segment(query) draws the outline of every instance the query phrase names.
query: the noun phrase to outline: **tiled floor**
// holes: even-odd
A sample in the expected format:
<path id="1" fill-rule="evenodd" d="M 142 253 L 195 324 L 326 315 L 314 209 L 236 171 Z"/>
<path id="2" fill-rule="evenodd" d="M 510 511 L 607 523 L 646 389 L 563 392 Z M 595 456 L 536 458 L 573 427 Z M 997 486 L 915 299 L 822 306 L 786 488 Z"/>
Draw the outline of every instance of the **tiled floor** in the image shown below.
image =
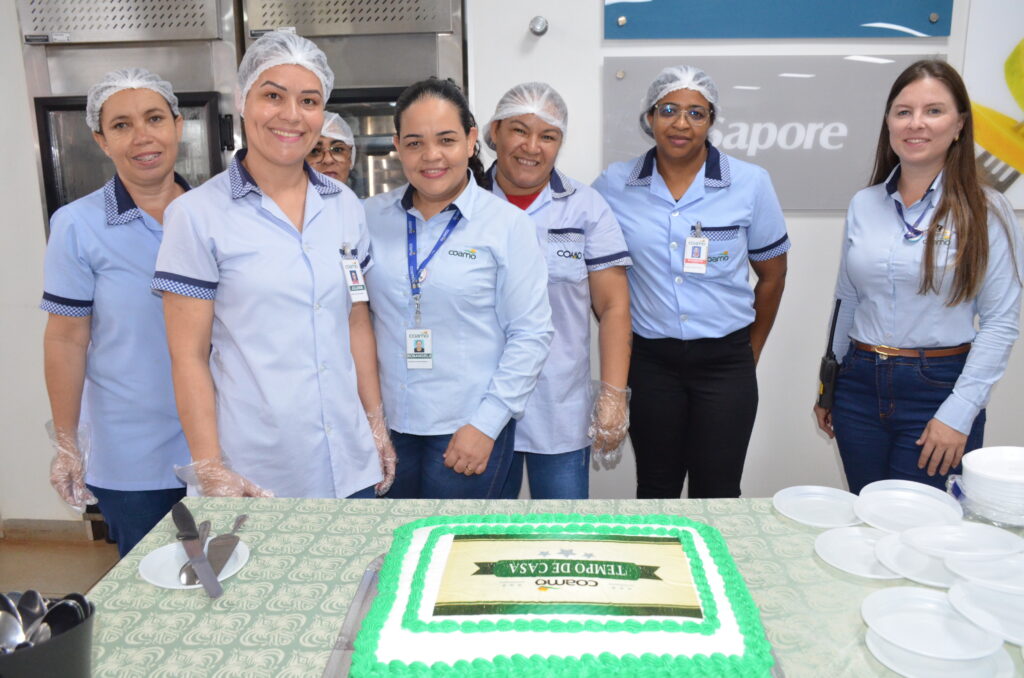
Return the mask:
<path id="1" fill-rule="evenodd" d="M 70 592 L 86 593 L 118 560 L 117 546 L 101 541 L 63 541 L 12 539 L 0 539 L 0 592 L 23 591 L 28 588 L 34 588 L 47 597 L 59 597 Z"/>

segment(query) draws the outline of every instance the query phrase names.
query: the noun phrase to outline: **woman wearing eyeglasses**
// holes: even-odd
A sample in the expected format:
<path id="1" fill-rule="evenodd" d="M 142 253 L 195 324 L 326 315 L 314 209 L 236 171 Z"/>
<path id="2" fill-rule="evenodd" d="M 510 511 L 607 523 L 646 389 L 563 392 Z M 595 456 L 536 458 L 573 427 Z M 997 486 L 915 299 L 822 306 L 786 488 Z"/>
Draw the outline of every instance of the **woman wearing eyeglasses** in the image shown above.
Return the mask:
<path id="1" fill-rule="evenodd" d="M 638 498 L 676 498 L 689 476 L 689 497 L 739 497 L 742 471 L 758 401 L 755 366 L 775 318 L 784 288 L 789 241 L 781 209 L 766 170 L 720 153 L 706 138 L 718 112 L 718 89 L 706 73 L 689 65 L 665 68 L 650 85 L 640 117 L 641 129 L 655 140 L 655 146 L 635 160 L 610 165 L 593 184 L 610 205 L 621 226 L 634 264 L 628 272 L 634 344 L 628 382 L 633 394 L 630 434 L 636 457 Z M 754 269 L 758 281 L 752 289 L 748 282 L 748 265 Z"/>
<path id="2" fill-rule="evenodd" d="M 324 112 L 324 121 L 319 140 L 307 156 L 307 161 L 313 169 L 343 184 L 347 183 L 352 166 L 355 159 L 354 137 L 350 127 L 338 113 Z"/>

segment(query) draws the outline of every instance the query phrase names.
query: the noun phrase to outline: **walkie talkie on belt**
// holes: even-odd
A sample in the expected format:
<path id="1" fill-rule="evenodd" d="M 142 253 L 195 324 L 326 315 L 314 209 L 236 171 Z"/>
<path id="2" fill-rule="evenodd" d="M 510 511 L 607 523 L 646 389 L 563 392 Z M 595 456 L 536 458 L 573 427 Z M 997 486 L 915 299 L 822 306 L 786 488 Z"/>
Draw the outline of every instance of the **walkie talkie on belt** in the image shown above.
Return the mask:
<path id="1" fill-rule="evenodd" d="M 832 409 L 834 402 L 834 395 L 839 366 L 833 347 L 834 336 L 836 328 L 841 300 L 836 298 L 825 355 L 822 357 L 819 372 L 819 389 L 817 405 L 825 409 Z"/>

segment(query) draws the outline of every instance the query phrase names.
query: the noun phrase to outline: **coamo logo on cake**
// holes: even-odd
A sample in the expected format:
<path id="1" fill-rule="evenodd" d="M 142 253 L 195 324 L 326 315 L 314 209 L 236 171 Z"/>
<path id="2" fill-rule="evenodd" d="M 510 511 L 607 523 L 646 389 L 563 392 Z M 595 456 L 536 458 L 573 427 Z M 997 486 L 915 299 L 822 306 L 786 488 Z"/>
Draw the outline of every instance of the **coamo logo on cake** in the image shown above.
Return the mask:
<path id="1" fill-rule="evenodd" d="M 474 260 L 477 258 L 477 250 L 470 248 L 460 250 L 452 249 L 448 250 L 448 255 L 450 256 L 469 259 Z"/>
<path id="2" fill-rule="evenodd" d="M 724 118 L 719 118 L 708 134 L 709 141 L 719 149 L 739 155 L 738 151 L 743 151 L 746 156 L 754 158 L 759 152 L 774 148 L 785 150 L 807 150 L 820 149 L 828 151 L 835 151 L 843 149 L 848 133 L 847 124 L 840 122 L 791 122 L 780 124 L 772 122 L 729 122 Z"/>

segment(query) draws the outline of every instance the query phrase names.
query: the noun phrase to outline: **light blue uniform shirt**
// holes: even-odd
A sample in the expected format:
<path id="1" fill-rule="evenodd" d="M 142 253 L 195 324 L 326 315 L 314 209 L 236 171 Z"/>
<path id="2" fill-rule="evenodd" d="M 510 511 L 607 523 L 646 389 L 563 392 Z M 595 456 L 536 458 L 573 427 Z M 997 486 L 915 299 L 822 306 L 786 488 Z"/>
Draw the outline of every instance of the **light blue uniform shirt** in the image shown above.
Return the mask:
<path id="1" fill-rule="evenodd" d="M 382 479 L 376 449 L 358 393 L 347 322 L 352 305 L 341 263 L 341 248 L 352 249 L 366 271 L 372 263 L 362 207 L 351 190 L 309 169 L 302 232 L 297 230 L 272 199 L 264 195 L 241 163 L 245 151 L 236 155 L 228 169 L 174 202 L 166 212 L 166 234 L 157 261 L 153 288 L 214 302 L 210 367 L 215 388 L 219 439 L 223 455 L 237 472 L 282 497 L 345 497 Z"/>
<path id="2" fill-rule="evenodd" d="M 104 187 L 57 210 L 50 221 L 51 234 L 46 249 L 42 310 L 58 315 L 91 318 L 81 418 L 81 423 L 89 427 L 91 452 L 85 482 L 104 489 L 135 491 L 181 488 L 172 466 L 189 463 L 190 457 L 177 415 L 171 379 L 170 365 L 161 301 L 151 293 L 149 286 L 164 230 L 158 222 L 137 207 L 116 174 Z M 176 182 L 188 189 L 184 179 L 175 175 Z"/>
<path id="3" fill-rule="evenodd" d="M 546 287 L 547 272 L 531 220 L 524 212 L 479 187 L 472 179 L 450 207 L 425 222 L 412 204 L 412 191 L 409 185 L 366 199 L 365 205 L 376 264 L 370 271 L 367 282 L 373 312 L 384 404 L 391 429 L 417 435 L 449 435 L 468 423 L 495 439 L 512 417 L 520 418 L 546 358 L 553 331 Z M 407 212 L 416 218 L 417 265 L 422 263 L 453 216 L 455 209 L 463 215 L 449 237 L 426 266 L 426 277 L 421 284 L 421 327 L 432 330 L 433 369 L 407 369 L 405 330 L 414 327 L 414 306 L 408 274 L 407 243 Z"/>
<path id="4" fill-rule="evenodd" d="M 683 340 L 723 337 L 754 322 L 753 291 L 749 283 L 748 260 L 763 261 L 785 254 L 790 246 L 782 212 L 767 172 L 763 168 L 726 156 L 708 143 L 706 163 L 680 200 L 675 201 L 657 169 L 655 148 L 633 161 L 614 163 L 605 170 L 592 185 L 608 201 L 622 229 L 634 265 L 629 271 L 633 331 L 647 339 L 672 338 Z M 696 235 L 695 226 L 700 221 L 703 235 L 709 240 L 707 273 L 683 273 L 685 238 Z"/>
<path id="5" fill-rule="evenodd" d="M 591 301 L 588 273 L 616 266 L 630 266 L 631 262 L 622 233 L 607 203 L 595 190 L 563 174 L 556 169 L 552 171 L 550 181 L 526 211 L 535 223 L 536 235 L 548 267 L 547 288 L 554 332 L 549 355 L 522 418 L 517 424 L 515 447 L 517 451 L 556 454 L 574 451 L 592 444 L 587 432 L 592 406 L 590 356 L 590 331 Z M 507 199 L 497 182 L 492 180 L 493 192 L 501 198 Z M 494 179 L 493 165 L 489 173 Z"/>
<path id="6" fill-rule="evenodd" d="M 935 414 L 935 418 L 967 435 L 978 412 L 987 405 L 993 384 L 1003 375 L 1012 345 L 1018 336 L 1021 290 L 1021 265 L 1024 261 L 1018 223 L 1006 198 L 997 192 L 985 189 L 989 198 L 988 223 L 989 250 L 988 263 L 981 289 L 975 299 L 950 307 L 946 305 L 952 285 L 957 247 L 957 231 L 944 225 L 936 244 L 936 278 L 942 282 L 938 293 L 919 295 L 925 239 L 914 242 L 904 239 L 905 228 L 894 206 L 899 200 L 907 222 L 913 224 L 924 214 L 921 225 L 926 231 L 942 193 L 941 173 L 928 193 L 914 205 L 905 206 L 897 190 L 898 167 L 885 182 L 862 190 L 855 195 L 848 210 L 836 295 L 841 301 L 833 348 L 841 361 L 852 338 L 863 343 L 901 348 L 925 348 L 948 347 L 973 342 L 963 370 L 950 395 Z M 1009 226 L 1015 242 L 1009 243 L 999 217 Z"/>

